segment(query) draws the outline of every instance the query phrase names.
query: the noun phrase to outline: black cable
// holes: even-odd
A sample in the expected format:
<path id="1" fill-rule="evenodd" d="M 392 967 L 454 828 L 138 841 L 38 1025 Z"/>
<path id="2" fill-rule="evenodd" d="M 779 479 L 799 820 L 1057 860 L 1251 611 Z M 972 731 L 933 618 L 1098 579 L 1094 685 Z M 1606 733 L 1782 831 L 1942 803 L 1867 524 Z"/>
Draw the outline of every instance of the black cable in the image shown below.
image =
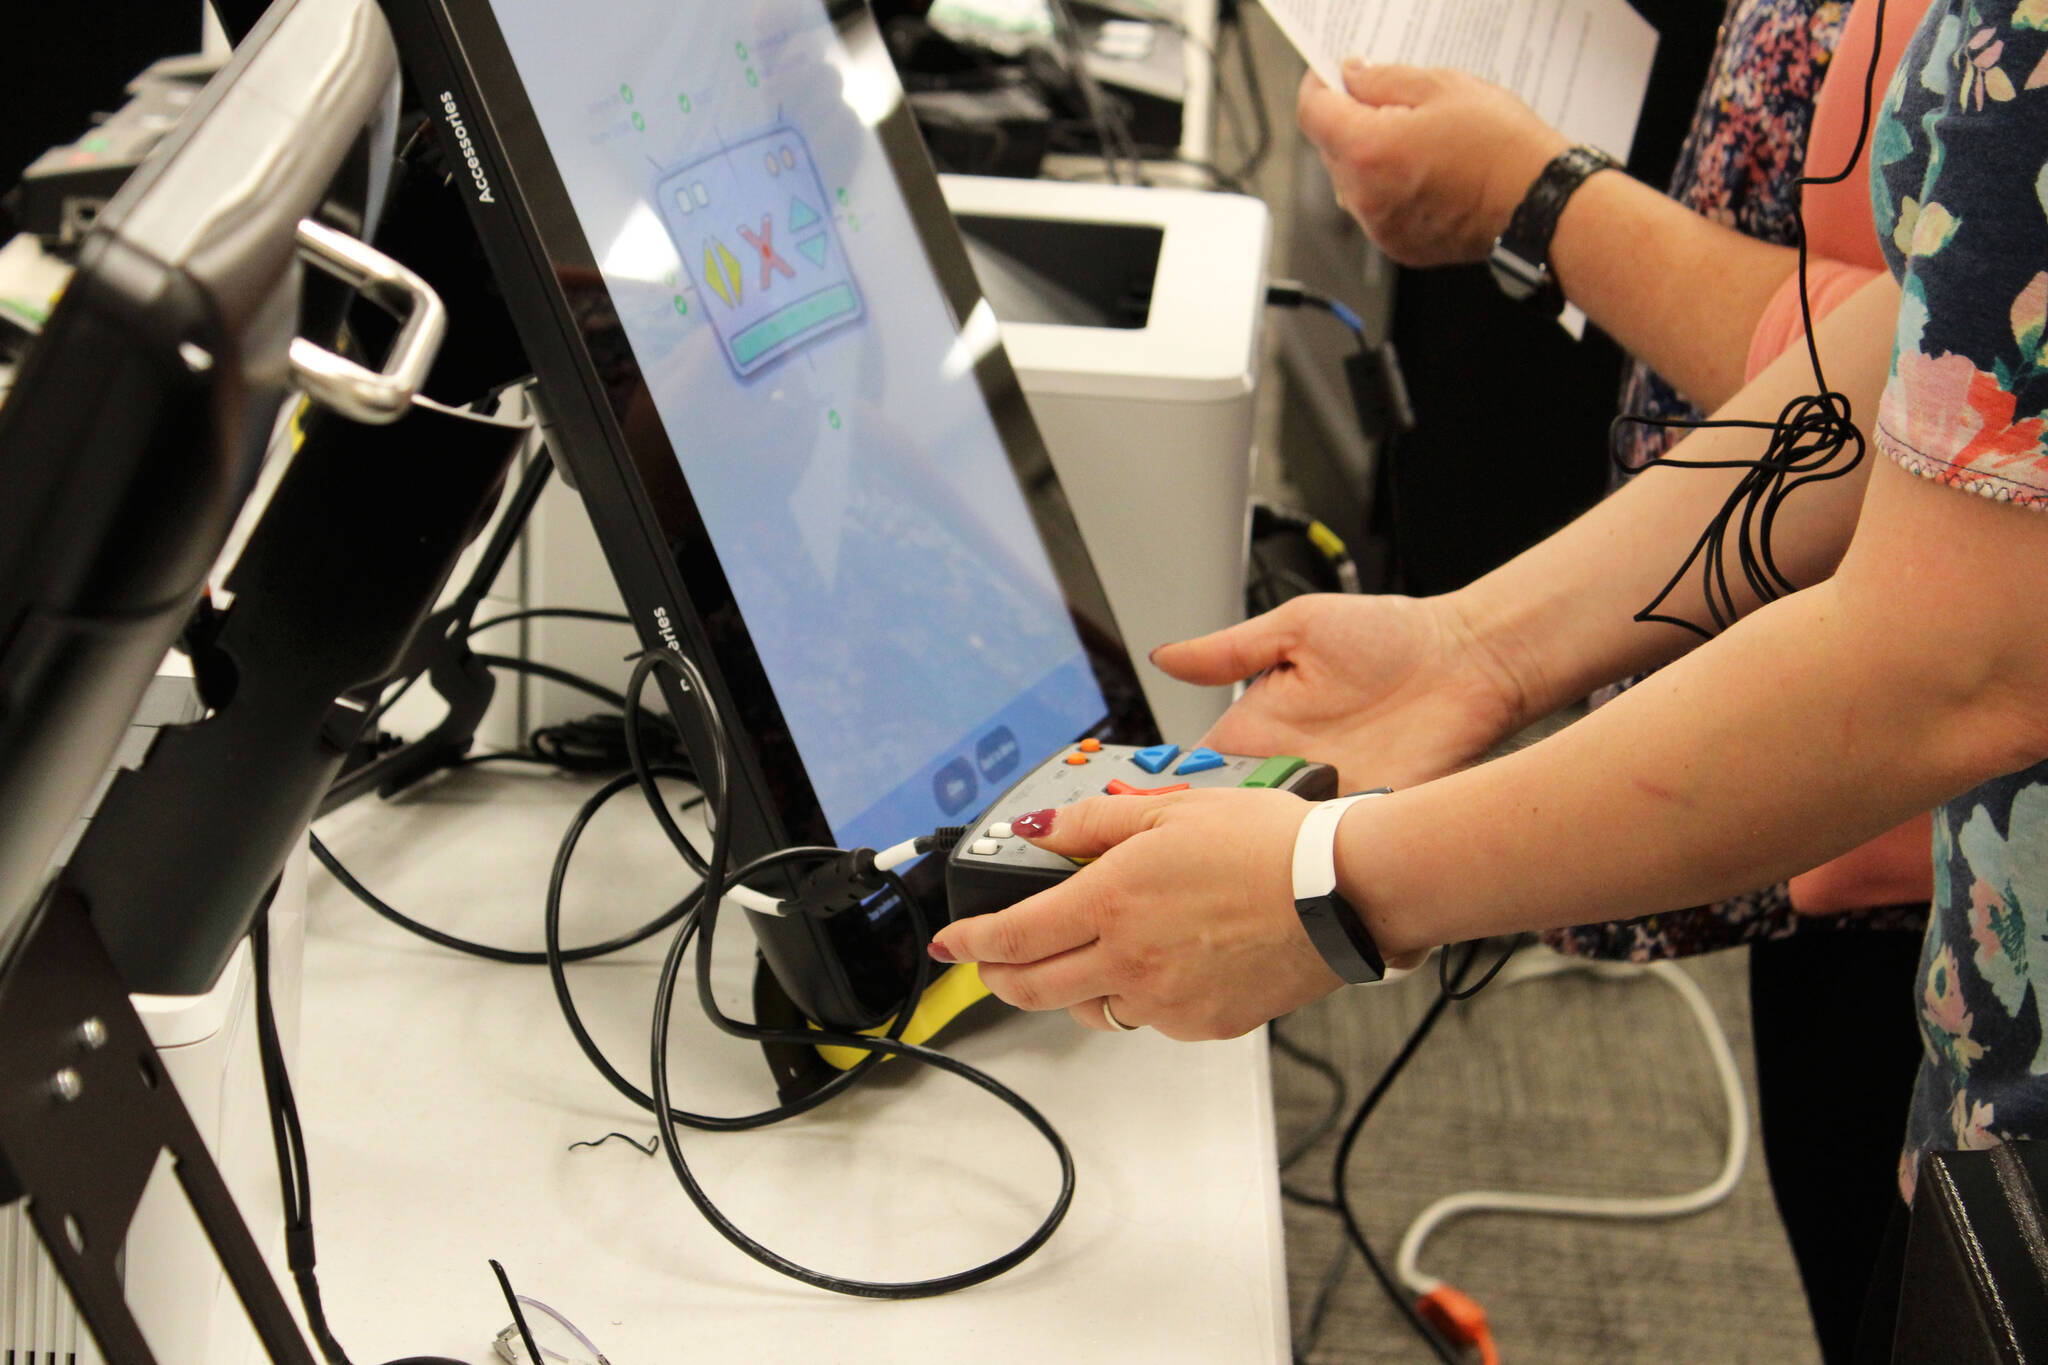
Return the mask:
<path id="1" fill-rule="evenodd" d="M 1323 593 L 1330 590 L 1314 583 L 1293 569 L 1273 564 L 1265 548 L 1255 540 L 1250 547 L 1248 562 L 1247 602 L 1252 615 L 1259 615 L 1276 608 L 1293 597 Z"/>
<path id="2" fill-rule="evenodd" d="M 278 1168 L 288 1268 L 298 1289 L 310 1333 L 328 1365 L 351 1365 L 345 1351 L 331 1331 L 318 1290 L 311 1213 L 310 1177 L 301 1125 L 276 1024 L 271 981 L 269 915 L 276 888 L 274 883 L 251 925 L 250 941 L 255 983 L 255 1011 L 259 1057 Z"/>
<path id="3" fill-rule="evenodd" d="M 630 758 L 621 715 L 601 714 L 536 728 L 528 737 L 528 750 L 538 761 L 547 762 L 567 772 L 607 775 L 629 770 Z M 641 726 L 642 749 L 651 762 L 667 767 L 689 770 L 689 757 L 668 728 L 649 721 Z"/>
<path id="4" fill-rule="evenodd" d="M 1342 1074 L 1330 1061 L 1310 1051 L 1284 1034 L 1277 1019 L 1268 1023 L 1269 1038 L 1275 1050 L 1320 1076 L 1331 1087 L 1331 1098 L 1323 1115 L 1278 1157 L 1278 1169 L 1282 1177 L 1342 1122 L 1350 1105 L 1348 1085 Z M 1288 1185 L 1283 1179 L 1281 1189 L 1283 1196 L 1291 1202 L 1330 1211 L 1335 1209 L 1335 1202 Z"/>
<path id="5" fill-rule="evenodd" d="M 1107 173 L 1113 183 L 1125 183 L 1119 158 L 1130 162 L 1130 183 L 1140 183 L 1142 176 L 1138 156 L 1120 107 L 1106 95 L 1088 66 L 1081 30 L 1066 0 L 1047 0 L 1057 40 L 1066 59 L 1069 74 L 1080 94 L 1084 107 L 1097 128 Z"/>
<path id="6" fill-rule="evenodd" d="M 623 704 L 619 694 L 589 679 L 560 668 L 514 657 L 491 654 L 473 654 L 475 659 L 489 667 L 537 676 L 583 692 L 616 708 Z M 567 608 L 537 608 L 496 617 L 474 626 L 465 627 L 459 634 L 462 643 L 479 631 L 515 620 L 543 616 L 563 616 L 579 619 L 629 622 L 630 618 L 621 617 L 614 614 Z M 424 670 L 394 681 L 393 690 L 387 691 L 365 717 L 361 730 L 366 736 L 410 689 L 428 675 Z"/>
<path id="7" fill-rule="evenodd" d="M 451 768 L 471 767 L 494 763 L 510 763 L 549 767 L 563 767 L 548 756 L 535 753 L 518 751 L 488 751 L 468 754 L 450 764 Z"/>
<path id="8" fill-rule="evenodd" d="M 632 617 L 615 612 L 576 608 L 544 607 L 514 611 L 468 625 L 462 633 L 467 638 L 498 626 L 531 619 L 567 619 L 626 625 L 632 624 Z"/>
<path id="9" fill-rule="evenodd" d="M 1364 1122 L 1437 1023 L 1451 999 L 1440 992 L 1426 1011 L 1422 1019 L 1364 1099 L 1341 1140 L 1334 1164 L 1334 1202 L 1350 1242 L 1359 1252 L 1387 1298 L 1444 1365 L 1461 1365 L 1457 1351 L 1429 1324 L 1383 1264 L 1366 1237 L 1346 1189 L 1345 1169 Z"/>
<path id="10" fill-rule="evenodd" d="M 1301 1331 L 1291 1343 L 1291 1352 L 1296 1365 L 1305 1365 L 1319 1340 L 1330 1308 L 1341 1288 L 1349 1267 L 1352 1249 L 1349 1240 L 1340 1240 L 1321 1277 Z"/>
<path id="11" fill-rule="evenodd" d="M 902 1032 L 923 992 L 932 964 L 921 956 L 905 1001 L 884 1036 L 855 1035 L 826 1029 L 789 1030 L 767 1028 L 728 1018 L 718 1007 L 711 988 L 711 961 L 717 915 L 728 886 L 785 863 L 820 857 L 819 849 L 786 849 L 768 854 L 730 874 L 732 792 L 723 719 L 701 673 L 689 659 L 667 651 L 649 651 L 637 663 L 626 696 L 627 735 L 636 736 L 645 683 L 658 667 L 675 672 L 703 717 L 712 750 L 707 794 L 713 809 L 713 842 L 701 883 L 692 896 L 696 908 L 673 938 L 657 986 L 649 1052 L 653 1112 L 672 1171 L 701 1215 L 736 1248 L 778 1272 L 818 1288 L 861 1297 L 899 1299 L 933 1296 L 983 1283 L 1034 1255 L 1062 1222 L 1074 1196 L 1075 1172 L 1071 1153 L 1055 1129 L 1034 1107 L 991 1077 L 938 1051 L 900 1041 Z M 910 1058 L 968 1080 L 1015 1109 L 1052 1146 L 1061 1167 L 1061 1190 L 1052 1210 L 1032 1234 L 1009 1252 L 965 1271 L 913 1282 L 861 1282 L 817 1272 L 784 1257 L 744 1233 L 721 1212 L 697 1182 L 682 1152 L 670 1090 L 668 1047 L 675 995 L 692 933 L 697 937 L 696 971 L 699 1000 L 713 1026 L 733 1036 L 765 1043 L 837 1046 L 865 1050 L 868 1056 L 839 1079 L 850 1083 L 886 1055 Z M 893 872 L 882 876 L 903 903 L 921 939 L 932 930 L 917 899 Z M 690 847 L 658 802 L 659 819 L 681 848 Z M 635 743 L 635 766 L 652 796 Z M 809 1106 L 815 1096 L 767 1113 Z"/>
<path id="12" fill-rule="evenodd" d="M 671 1117 L 682 1126 L 713 1132 L 743 1131 L 766 1126 L 811 1110 L 848 1089 L 882 1058 L 873 1054 L 804 1097 L 749 1115 L 733 1117 L 703 1115 L 671 1108 Z M 548 966 L 558 1005 L 577 1044 L 591 1064 L 615 1091 L 639 1108 L 653 1113 L 655 1098 L 626 1079 L 589 1034 L 576 1005 L 563 969 L 567 957 L 551 954 Z M 571 856 L 588 822 L 585 805 L 559 847 L 548 895 L 544 935 L 551 951 L 559 941 L 561 896 Z M 685 942 L 698 928 L 695 913 L 701 900 L 701 887 L 685 898 L 686 917 L 679 935 Z M 838 857 L 840 849 L 806 848 L 780 851 L 792 862 L 799 856 Z M 768 869 L 758 859 L 730 878 L 727 886 Z M 908 1013 L 899 1013 L 890 1030 L 898 1035 L 908 1023 Z M 806 1043 L 833 1041 L 822 1033 L 808 1032 L 802 1036 Z M 874 1040 L 865 1039 L 859 1045 L 864 1047 Z"/>
<path id="13" fill-rule="evenodd" d="M 533 676 L 581 691 L 617 709 L 623 709 L 624 699 L 619 693 L 572 672 L 549 664 L 503 655 L 477 653 L 472 656 L 487 667 Z"/>
<path id="14" fill-rule="evenodd" d="M 1154 144 L 1132 143 L 1132 151 L 1141 163 L 1162 162 L 1186 166 L 1201 172 L 1212 181 L 1213 188 L 1233 193 L 1249 193 L 1243 182 L 1214 162 L 1181 155 L 1177 148 L 1170 148 Z M 1073 173 L 1045 177 L 1073 183 L 1115 183 L 1114 177 L 1105 172 Z M 1063 136 L 1056 124 L 1051 145 L 1054 151 L 1071 150 L 1070 139 Z M 1155 183 L 1141 173 L 1138 183 L 1149 185 Z M 1092 127 L 1084 122 L 1081 126 Z"/>
<path id="15" fill-rule="evenodd" d="M 1342 1221 L 1351 1246 L 1358 1251 L 1384 1293 L 1404 1319 L 1444 1365 L 1463 1365 L 1456 1350 L 1422 1315 L 1385 1266 L 1366 1237 L 1348 1191 L 1346 1169 L 1364 1125 L 1437 1024 L 1458 991 L 1465 989 L 1465 980 L 1481 946 L 1471 942 L 1458 966 L 1441 982 L 1439 991 L 1418 1023 L 1361 1100 L 1340 1141 L 1332 1166 L 1333 1204 Z M 1324 1293 L 1335 1292 L 1328 1276 Z M 1312 1314 L 1312 1324 L 1319 1325 L 1320 1311 Z"/>
<path id="16" fill-rule="evenodd" d="M 1469 987 L 1461 989 L 1453 985 L 1449 974 L 1448 961 L 1449 957 L 1448 946 L 1438 954 L 1438 972 L 1440 991 L 1452 1001 L 1461 1002 L 1473 998 L 1497 977 L 1525 941 L 1521 936 L 1514 936 L 1476 983 Z M 1467 966 L 1480 945 L 1478 941 L 1464 945 L 1468 948 Z"/>
<path id="17" fill-rule="evenodd" d="M 599 1148 L 614 1139 L 621 1140 L 645 1156 L 650 1157 L 656 1155 L 659 1149 L 659 1137 L 652 1137 L 642 1144 L 640 1140 L 630 1135 L 615 1131 L 611 1131 L 594 1140 L 581 1140 L 571 1143 L 565 1150 L 572 1151 L 582 1148 Z"/>
<path id="18" fill-rule="evenodd" d="M 1731 584 L 1727 561 L 1731 529 L 1735 534 L 1735 554 L 1742 582 L 1764 604 L 1798 589 L 1778 565 L 1770 542 L 1775 520 L 1786 498 L 1803 486 L 1845 477 L 1861 465 L 1867 453 L 1866 439 L 1854 422 L 1849 398 L 1828 388 L 1814 332 L 1808 280 L 1808 248 L 1803 209 L 1805 188 L 1842 183 L 1860 162 L 1869 134 L 1876 76 L 1882 51 L 1886 0 L 1877 0 L 1873 49 L 1863 82 L 1861 119 L 1856 140 L 1842 170 L 1828 176 L 1800 175 L 1794 203 L 1800 309 L 1806 346 L 1817 392 L 1790 401 L 1774 422 L 1722 419 L 1661 419 L 1633 413 L 1617 416 L 1609 437 L 1615 464 L 1632 473 L 1615 437 L 1624 423 L 1668 430 L 1757 429 L 1771 433 L 1764 454 L 1756 460 L 1695 460 L 1663 454 L 1646 459 L 1641 466 L 1745 470 L 1671 578 L 1633 620 L 1674 625 L 1709 640 L 1741 615 Z M 1660 611 L 1696 567 L 1711 626 Z M 1837 457 L 1854 447 L 1846 462 L 1836 465 Z"/>
<path id="19" fill-rule="evenodd" d="M 1278 1166 L 1283 1173 L 1305 1156 L 1329 1133 L 1336 1129 L 1349 1105 L 1348 1086 L 1341 1072 L 1327 1059 L 1309 1050 L 1283 1033 L 1276 1018 L 1268 1024 L 1269 1039 L 1277 1051 L 1320 1076 L 1331 1087 L 1331 1098 L 1324 1114 L 1279 1157 Z"/>
<path id="20" fill-rule="evenodd" d="M 600 943 L 565 949 L 557 948 L 556 952 L 516 950 L 470 941 L 420 922 L 393 907 L 369 889 L 345 867 L 317 835 L 308 830 L 309 846 L 315 858 L 361 903 L 391 923 L 434 944 L 464 954 L 507 965 L 546 966 L 556 957 L 565 962 L 585 961 L 615 953 L 649 940 L 680 921 L 687 912 L 687 899 L 631 931 Z M 585 806 L 584 823 L 608 801 L 637 782 L 636 775 L 629 773 L 613 778 Z M 678 776 L 673 770 L 663 770 L 662 776 Z"/>
<path id="21" fill-rule="evenodd" d="M 1360 352 L 1371 352 L 1374 348 L 1366 331 L 1363 320 L 1357 312 L 1344 302 L 1296 280 L 1282 279 L 1268 282 L 1266 300 L 1267 306 L 1291 308 L 1313 307 L 1329 313 L 1355 336 Z"/>
<path id="22" fill-rule="evenodd" d="M 278 1168 L 288 1267 L 300 1298 L 309 1331 L 328 1365 L 351 1365 L 350 1359 L 333 1333 L 325 1314 L 317 1277 L 310 1177 L 302 1126 L 284 1057 L 275 1017 L 270 958 L 269 915 L 278 884 L 274 881 L 253 919 L 249 935 L 254 975 L 255 1016 L 259 1057 Z M 392 1365 L 461 1365 L 454 1361 L 433 1357 L 411 1357 Z"/>

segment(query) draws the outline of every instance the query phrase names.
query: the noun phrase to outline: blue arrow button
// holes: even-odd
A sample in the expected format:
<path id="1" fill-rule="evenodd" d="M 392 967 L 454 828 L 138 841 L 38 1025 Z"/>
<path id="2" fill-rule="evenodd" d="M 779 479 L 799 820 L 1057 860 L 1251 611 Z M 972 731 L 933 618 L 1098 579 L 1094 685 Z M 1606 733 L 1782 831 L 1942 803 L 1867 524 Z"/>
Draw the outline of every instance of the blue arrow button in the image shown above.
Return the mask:
<path id="1" fill-rule="evenodd" d="M 1175 775 L 1180 776 L 1190 775 L 1224 767 L 1227 761 L 1221 754 L 1205 747 L 1199 747 L 1189 753 L 1185 760 L 1175 769 Z"/>
<path id="2" fill-rule="evenodd" d="M 1141 749 L 1132 754 L 1132 761 L 1150 774 L 1159 774 L 1182 752 L 1177 744 L 1166 743 Z"/>

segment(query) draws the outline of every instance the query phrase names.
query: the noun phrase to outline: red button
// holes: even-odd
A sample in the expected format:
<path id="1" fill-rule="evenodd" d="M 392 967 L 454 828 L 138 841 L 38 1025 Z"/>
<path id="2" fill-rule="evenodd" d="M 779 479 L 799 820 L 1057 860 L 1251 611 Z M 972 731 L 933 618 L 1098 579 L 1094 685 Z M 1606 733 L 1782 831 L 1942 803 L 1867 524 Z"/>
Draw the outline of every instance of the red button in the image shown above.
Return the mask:
<path id="1" fill-rule="evenodd" d="M 1120 779 L 1112 779 L 1105 787 L 1105 793 L 1109 795 L 1159 795 L 1188 790 L 1191 784 L 1182 783 L 1151 789 L 1136 788 Z"/>

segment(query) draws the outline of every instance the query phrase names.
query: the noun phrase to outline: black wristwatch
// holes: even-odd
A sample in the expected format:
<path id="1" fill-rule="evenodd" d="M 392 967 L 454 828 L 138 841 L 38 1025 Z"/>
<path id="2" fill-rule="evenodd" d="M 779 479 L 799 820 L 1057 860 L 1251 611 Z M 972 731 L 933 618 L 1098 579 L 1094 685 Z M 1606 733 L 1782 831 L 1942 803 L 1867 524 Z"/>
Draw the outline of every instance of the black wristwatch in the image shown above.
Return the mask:
<path id="1" fill-rule="evenodd" d="M 1389 794 L 1389 788 L 1323 802 L 1312 808 L 1297 834 L 1291 874 L 1296 910 L 1310 939 L 1325 962 L 1341 979 L 1351 984 L 1370 984 L 1387 976 L 1383 958 L 1356 911 L 1336 888 L 1334 844 L 1338 823 L 1353 804 L 1369 797 Z"/>
<path id="2" fill-rule="evenodd" d="M 1537 177 L 1491 250 L 1488 263 L 1496 282 L 1506 297 L 1526 304 L 1546 316 L 1558 316 L 1565 300 L 1549 266 L 1550 244 L 1565 203 L 1584 182 L 1599 171 L 1620 168 L 1618 160 L 1598 149 L 1582 145 L 1570 148 L 1551 160 Z"/>

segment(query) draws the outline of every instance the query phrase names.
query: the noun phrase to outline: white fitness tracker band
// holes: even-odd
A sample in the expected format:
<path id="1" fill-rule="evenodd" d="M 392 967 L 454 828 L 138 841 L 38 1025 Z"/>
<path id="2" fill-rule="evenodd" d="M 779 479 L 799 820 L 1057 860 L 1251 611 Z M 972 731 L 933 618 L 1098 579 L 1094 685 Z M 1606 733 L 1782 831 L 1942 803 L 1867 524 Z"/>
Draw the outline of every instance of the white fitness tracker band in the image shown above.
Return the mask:
<path id="1" fill-rule="evenodd" d="M 1381 954 L 1355 910 L 1337 890 L 1334 843 L 1339 823 L 1353 804 L 1366 799 L 1391 793 L 1385 789 L 1325 801 L 1313 807 L 1297 832 L 1292 865 L 1292 886 L 1296 909 L 1309 937 L 1328 966 L 1348 984 L 1367 984 L 1381 981 L 1388 975 Z"/>

